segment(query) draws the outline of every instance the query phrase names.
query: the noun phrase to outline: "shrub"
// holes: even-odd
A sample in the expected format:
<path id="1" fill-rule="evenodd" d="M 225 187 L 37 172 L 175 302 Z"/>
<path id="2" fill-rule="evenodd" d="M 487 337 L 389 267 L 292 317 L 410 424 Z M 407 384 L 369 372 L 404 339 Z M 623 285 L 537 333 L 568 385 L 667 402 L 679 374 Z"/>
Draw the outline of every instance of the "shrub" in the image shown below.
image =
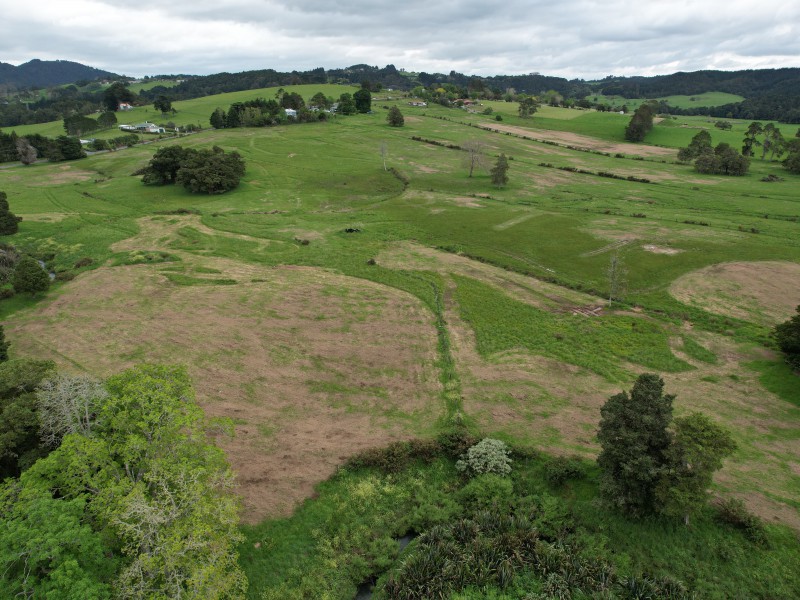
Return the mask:
<path id="1" fill-rule="evenodd" d="M 546 463 L 544 468 L 545 472 L 545 479 L 551 486 L 558 487 L 564 484 L 567 480 L 582 478 L 584 475 L 580 459 L 576 457 L 560 457 L 553 458 Z"/>
<path id="2" fill-rule="evenodd" d="M 457 498 L 463 506 L 474 511 L 487 510 L 493 509 L 503 511 L 507 510 L 513 497 L 513 486 L 510 479 L 493 473 L 484 473 L 473 478 L 458 493 Z"/>
<path id="3" fill-rule="evenodd" d="M 716 506 L 717 510 L 717 520 L 740 530 L 751 541 L 762 546 L 767 542 L 766 533 L 763 522 L 757 517 L 748 511 L 741 500 L 736 498 L 728 498 L 719 502 Z"/>
<path id="4" fill-rule="evenodd" d="M 458 470 L 473 476 L 489 473 L 501 475 L 507 475 L 512 471 L 510 453 L 506 444 L 500 440 L 486 438 L 469 448 L 456 464 Z"/>
<path id="5" fill-rule="evenodd" d="M 85 267 L 90 265 L 94 262 L 92 258 L 90 257 L 85 257 L 80 259 L 74 264 L 74 268 L 77 269 Z"/>
<path id="6" fill-rule="evenodd" d="M 27 292 L 33 295 L 47 290 L 50 284 L 50 278 L 48 274 L 39 264 L 36 260 L 29 256 L 23 256 L 17 264 L 14 273 L 12 280 L 12 285 L 17 293 L 23 293 Z"/>

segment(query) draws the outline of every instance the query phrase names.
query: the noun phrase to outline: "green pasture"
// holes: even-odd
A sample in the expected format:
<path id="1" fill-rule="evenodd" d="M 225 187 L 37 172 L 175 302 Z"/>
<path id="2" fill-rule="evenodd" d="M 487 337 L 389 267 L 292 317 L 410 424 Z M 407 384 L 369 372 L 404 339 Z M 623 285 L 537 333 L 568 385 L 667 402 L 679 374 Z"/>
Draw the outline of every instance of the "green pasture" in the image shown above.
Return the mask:
<path id="1" fill-rule="evenodd" d="M 141 217 L 192 212 L 199 220 L 178 228 L 175 238 L 154 241 L 141 251 L 193 256 L 199 269 L 183 271 L 171 262 L 163 268 L 173 283 L 190 286 L 217 280 L 219 292 L 249 296 L 240 279 L 201 262 L 219 258 L 263 266 L 307 266 L 376 282 L 418 297 L 428 308 L 439 339 L 434 361 L 442 382 L 441 417 L 434 429 L 458 412 L 472 425 L 477 417 L 464 409 L 459 378 L 461 356 L 451 345 L 473 339 L 476 360 L 491 361 L 511 352 L 552 361 L 564 367 L 563 379 L 579 378 L 616 392 L 643 371 L 657 371 L 686 385 L 703 383 L 701 407 L 715 410 L 713 417 L 733 429 L 740 447 L 717 490 L 756 497 L 796 511 L 800 480 L 791 467 L 797 435 L 796 379 L 773 354 L 768 327 L 683 304 L 668 293 L 670 285 L 682 275 L 725 261 L 800 261 L 800 176 L 788 174 L 779 163 L 755 159 L 746 177 L 701 176 L 690 166 L 677 164 L 672 152 L 663 156 L 586 152 L 566 148 L 569 142 L 549 144 L 469 125 L 492 126 L 496 113 L 534 139 L 541 130 L 581 134 L 620 143 L 629 116 L 546 107 L 526 121 L 516 115 L 516 104 L 488 103 L 494 114 L 484 115 L 436 106 L 412 109 L 405 100 L 377 101 L 372 114 L 334 117 L 328 122 L 254 129 L 208 130 L 210 112 L 233 102 L 275 95 L 275 88 L 176 102 L 175 124 L 201 123 L 204 131 L 176 139 L 165 139 L 68 163 L 2 166 L 0 188 L 7 193 L 11 210 L 23 217 L 18 234 L 2 239 L 43 259 L 56 274 L 78 275 L 85 270 L 135 262 L 130 253 L 112 250 L 113 244 L 138 234 Z M 601 306 L 609 296 L 608 266 L 614 253 L 623 259 L 627 273 L 625 297 L 596 318 L 534 307 L 486 274 L 453 275 L 437 271 L 421 256 L 398 265 L 381 262 L 396 246 L 412 243 L 504 273 L 510 271 L 586 294 Z M 158 147 L 175 144 L 240 152 L 248 166 L 239 188 L 222 196 L 196 196 L 179 187 L 147 187 L 130 174 L 146 164 Z M 280 583 L 270 570 L 275 555 L 335 558 L 335 551 L 305 533 L 325 527 L 337 534 L 335 513 L 329 504 L 301 509 L 297 520 L 273 521 L 247 531 L 248 547 L 242 558 L 258 590 Z M 680 118 L 657 123 L 647 142 L 676 149 L 687 144 L 700 127 L 709 127 L 714 141 L 739 145 L 746 122 L 736 122 L 731 132 L 716 131 L 706 118 Z M 445 145 L 463 146 L 468 140 L 482 141 L 489 166 L 502 151 L 510 158 L 509 185 L 495 188 L 485 167 L 468 177 L 464 152 Z M 589 498 L 581 514 L 610 541 L 631 539 L 631 557 L 645 551 L 658 566 L 670 559 L 646 544 L 652 523 L 634 531 L 621 524 L 591 521 Z M 17 297 L 0 301 L 0 315 L 7 322 L 42 300 Z M 657 531 L 680 547 L 681 568 L 687 573 L 698 548 L 674 531 Z M 353 87 L 313 85 L 284 88 L 310 97 L 318 91 L 336 97 Z M 418 488 L 453 478 L 447 466 L 438 472 L 416 474 Z M 525 444 L 574 451 L 557 434 L 544 441 L 523 435 Z M 385 119 L 390 105 L 397 104 L 407 119 L 404 128 L 389 128 Z M 149 106 L 125 114 L 129 122 L 163 121 Z M 307 563 L 281 558 L 279 566 L 301 580 Z M 363 485 L 347 476 L 320 489 L 323 496 L 340 485 Z M 760 399 L 746 410 L 726 401 L 733 396 Z M 751 357 L 752 363 L 725 362 L 726 352 Z M 367 483 L 390 495 L 401 492 L 368 478 Z M 473 336 L 466 339 L 453 328 L 457 319 Z M 554 410 L 570 402 L 553 394 Z M 89 257 L 91 266 L 75 268 L 76 261 Z M 708 518 L 698 531 L 711 536 Z M 64 293 L 58 281 L 49 295 Z M 349 594 L 355 582 L 339 582 Z M 737 582 L 733 566 L 724 577 Z M 258 542 L 265 548 L 262 556 L 252 548 Z M 632 557 L 622 567 L 640 567 Z M 497 424 L 497 435 L 512 436 Z M 770 173 L 782 180 L 762 182 Z M 712 565 L 701 576 L 723 568 Z M 380 147 L 386 148 L 386 171 Z"/>
<path id="2" fill-rule="evenodd" d="M 655 100 L 668 102 L 672 106 L 683 109 L 699 107 L 712 107 L 741 102 L 746 99 L 738 95 L 722 92 L 705 92 L 705 93 L 694 95 L 674 95 L 655 98 Z M 591 94 L 585 98 L 593 102 L 607 103 L 612 106 L 621 106 L 626 105 L 631 112 L 643 103 L 651 99 L 642 98 L 630 99 L 615 95 L 607 96 L 600 94 Z"/>
<path id="3" fill-rule="evenodd" d="M 178 85 L 178 81 L 171 79 L 152 79 L 130 84 L 128 87 L 131 91 L 138 94 L 142 91 L 149 90 L 155 87 L 160 86 L 168 88 L 174 87 Z"/>

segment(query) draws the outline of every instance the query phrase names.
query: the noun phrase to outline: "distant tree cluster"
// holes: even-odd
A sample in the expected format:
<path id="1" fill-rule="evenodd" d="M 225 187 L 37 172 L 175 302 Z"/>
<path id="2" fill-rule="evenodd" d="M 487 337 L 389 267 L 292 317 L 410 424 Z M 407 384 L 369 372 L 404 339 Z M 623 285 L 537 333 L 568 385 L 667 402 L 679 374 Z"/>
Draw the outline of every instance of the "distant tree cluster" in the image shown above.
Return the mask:
<path id="1" fill-rule="evenodd" d="M 31 164 L 41 157 L 56 162 L 84 158 L 86 155 L 78 138 L 67 136 L 59 136 L 54 139 L 37 134 L 30 134 L 24 137 L 17 136 L 14 132 L 7 134 L 0 132 L 0 162 L 20 161 L 24 164 Z"/>
<path id="2" fill-rule="evenodd" d="M 645 102 L 637 108 L 625 130 L 625 139 L 632 142 L 641 142 L 652 129 L 656 106 L 650 102 Z"/>
<path id="3" fill-rule="evenodd" d="M 180 184 L 190 191 L 199 193 L 220 194 L 236 188 L 245 172 L 245 162 L 236 151 L 228 153 L 216 146 L 211 149 L 197 149 L 178 146 L 168 146 L 157 151 L 146 167 L 133 174 L 143 176 L 142 181 L 146 184 L 159 185 Z"/>
<path id="4" fill-rule="evenodd" d="M 600 492 L 609 504 L 634 517 L 658 514 L 682 517 L 688 525 L 690 516 L 705 506 L 714 473 L 722 467 L 722 461 L 735 450 L 736 445 L 728 432 L 715 424 L 703 414 L 693 413 L 685 417 L 673 419 L 673 395 L 663 394 L 664 381 L 655 374 L 643 374 L 638 377 L 630 393 L 624 391 L 610 398 L 602 408 L 598 439 L 602 448 L 597 460 L 602 471 Z"/>
<path id="5" fill-rule="evenodd" d="M 688 146 L 679 150 L 677 159 L 683 162 L 694 162 L 695 170 L 700 173 L 739 176 L 745 175 L 748 171 L 750 162 L 748 157 L 741 154 L 727 143 L 721 143 L 713 148 L 711 134 L 706 130 L 702 130 L 695 135 Z"/>

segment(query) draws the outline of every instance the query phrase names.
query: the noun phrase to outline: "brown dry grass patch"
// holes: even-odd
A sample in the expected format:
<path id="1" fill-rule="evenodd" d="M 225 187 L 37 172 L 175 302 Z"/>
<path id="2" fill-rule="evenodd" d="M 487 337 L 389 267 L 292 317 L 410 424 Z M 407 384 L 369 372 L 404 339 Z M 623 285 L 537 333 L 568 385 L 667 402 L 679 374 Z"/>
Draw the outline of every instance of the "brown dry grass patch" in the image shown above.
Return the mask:
<path id="1" fill-rule="evenodd" d="M 713 265 L 685 275 L 676 280 L 670 288 L 671 295 L 684 303 L 700 307 L 712 313 L 738 318 L 769 326 L 786 320 L 795 313 L 795 307 L 800 304 L 800 264 L 780 261 L 765 261 L 761 262 L 732 262 Z"/>
<path id="2" fill-rule="evenodd" d="M 59 295 L 8 322 L 6 331 L 18 354 L 54 359 L 66 371 L 83 370 L 103 377 L 140 362 L 180 362 L 186 364 L 206 415 L 234 418 L 236 437 L 218 439 L 237 474 L 246 522 L 255 523 L 266 517 L 287 515 L 349 456 L 363 449 L 424 433 L 440 413 L 439 388 L 435 367 L 436 337 L 430 312 L 414 297 L 389 288 L 311 268 L 261 268 L 242 265 L 237 274 L 244 277 L 256 274 L 266 281 L 228 286 L 180 286 L 171 284 L 151 265 L 97 269 L 65 285 Z M 213 261 L 206 266 L 222 267 L 227 277 L 233 262 Z"/>

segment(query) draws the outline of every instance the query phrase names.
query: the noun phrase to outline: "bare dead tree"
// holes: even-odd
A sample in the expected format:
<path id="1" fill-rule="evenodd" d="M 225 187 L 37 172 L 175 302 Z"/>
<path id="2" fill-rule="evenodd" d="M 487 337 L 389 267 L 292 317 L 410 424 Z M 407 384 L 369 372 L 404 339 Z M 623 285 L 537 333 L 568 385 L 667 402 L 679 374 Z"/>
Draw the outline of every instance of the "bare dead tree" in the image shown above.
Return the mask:
<path id="1" fill-rule="evenodd" d="M 486 143 L 477 139 L 469 139 L 461 145 L 462 149 L 465 153 L 464 162 L 469 171 L 469 177 L 471 178 L 476 168 L 486 169 L 488 165 L 486 154 Z"/>

